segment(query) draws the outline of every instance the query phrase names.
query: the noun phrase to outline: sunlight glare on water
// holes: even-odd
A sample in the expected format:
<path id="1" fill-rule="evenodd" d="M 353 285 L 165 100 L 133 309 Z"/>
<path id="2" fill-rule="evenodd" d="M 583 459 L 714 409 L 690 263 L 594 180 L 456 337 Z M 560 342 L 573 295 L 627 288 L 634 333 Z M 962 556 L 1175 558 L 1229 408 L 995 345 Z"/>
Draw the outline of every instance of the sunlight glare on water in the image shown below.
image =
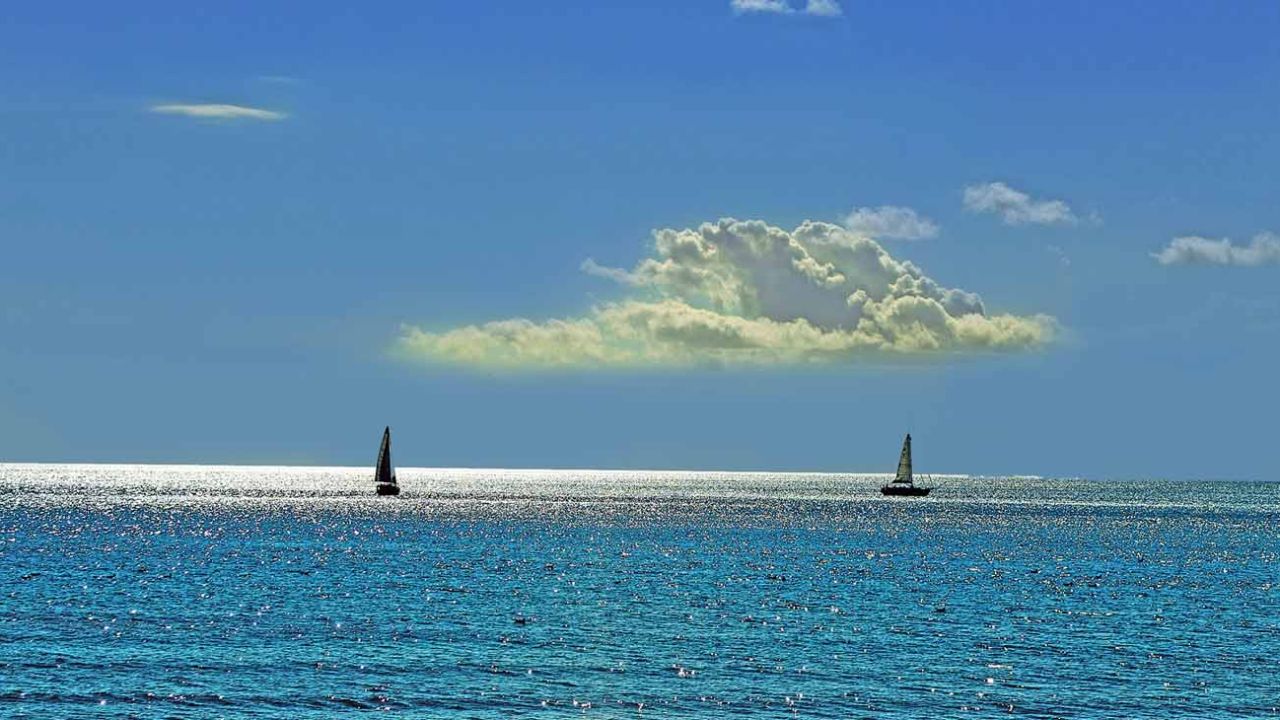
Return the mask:
<path id="1" fill-rule="evenodd" d="M 882 499 L 877 475 L 399 469 L 402 497 L 374 499 L 368 469 L 189 466 L 0 465 L 0 716 L 321 718 L 383 708 L 414 717 L 603 716 L 894 718 L 1020 715 L 1035 717 L 1260 717 L 1280 715 L 1280 532 L 1280 483 L 1121 482 L 1011 478 L 937 477 L 934 495 L 921 499 Z"/>

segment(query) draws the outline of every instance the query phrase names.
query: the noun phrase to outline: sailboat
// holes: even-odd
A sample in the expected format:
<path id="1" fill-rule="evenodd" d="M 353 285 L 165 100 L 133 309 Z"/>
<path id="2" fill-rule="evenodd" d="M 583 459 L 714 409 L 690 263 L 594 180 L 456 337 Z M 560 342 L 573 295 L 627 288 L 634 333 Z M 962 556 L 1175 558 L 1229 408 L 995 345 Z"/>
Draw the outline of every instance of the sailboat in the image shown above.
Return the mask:
<path id="1" fill-rule="evenodd" d="M 909 433 L 905 437 L 896 474 L 894 480 L 881 488 L 882 494 L 888 496 L 926 496 L 932 488 L 921 487 L 914 484 L 912 465 L 911 437 Z"/>
<path id="2" fill-rule="evenodd" d="M 384 431 L 378 455 L 375 474 L 376 494 L 380 496 L 394 496 L 399 494 L 400 490 L 391 464 L 390 449 L 390 431 L 388 426 Z"/>

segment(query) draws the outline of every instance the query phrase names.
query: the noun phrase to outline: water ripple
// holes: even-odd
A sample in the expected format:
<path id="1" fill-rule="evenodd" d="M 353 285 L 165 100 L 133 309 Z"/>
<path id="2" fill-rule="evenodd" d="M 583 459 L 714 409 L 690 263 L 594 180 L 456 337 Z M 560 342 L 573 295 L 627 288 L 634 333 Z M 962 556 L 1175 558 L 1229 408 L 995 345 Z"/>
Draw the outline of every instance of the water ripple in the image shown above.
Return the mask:
<path id="1" fill-rule="evenodd" d="M 919 502 L 883 499 L 876 492 L 882 476 L 560 471 L 400 471 L 406 495 L 394 500 L 368 498 L 369 472 L 352 469 L 0 465 L 0 716 L 324 718 L 385 710 L 413 717 L 571 716 L 895 718 L 1019 715 L 1030 717 L 1264 717 L 1280 715 L 1276 658 L 1280 653 L 1280 486 L 1272 483 L 1091 482 L 1029 478 L 939 478 L 940 492 Z"/>

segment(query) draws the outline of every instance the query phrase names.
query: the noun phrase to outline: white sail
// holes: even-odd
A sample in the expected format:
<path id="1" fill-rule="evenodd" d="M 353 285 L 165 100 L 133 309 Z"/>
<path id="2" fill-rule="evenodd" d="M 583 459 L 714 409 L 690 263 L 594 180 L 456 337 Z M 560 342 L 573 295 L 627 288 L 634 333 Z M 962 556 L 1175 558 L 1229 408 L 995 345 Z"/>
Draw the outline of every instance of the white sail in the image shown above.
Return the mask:
<path id="1" fill-rule="evenodd" d="M 913 484 L 911 445 L 911 435 L 907 434 L 904 441 L 895 478 L 893 483 L 902 483 Z"/>

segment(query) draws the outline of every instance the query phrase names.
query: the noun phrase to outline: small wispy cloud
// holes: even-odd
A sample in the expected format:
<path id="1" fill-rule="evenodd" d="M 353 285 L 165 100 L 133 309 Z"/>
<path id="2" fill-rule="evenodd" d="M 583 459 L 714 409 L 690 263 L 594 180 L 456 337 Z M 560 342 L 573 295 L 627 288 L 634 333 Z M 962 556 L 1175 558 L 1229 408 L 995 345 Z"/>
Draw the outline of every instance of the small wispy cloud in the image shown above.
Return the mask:
<path id="1" fill-rule="evenodd" d="M 1253 267 L 1269 264 L 1280 264 L 1280 236 L 1267 231 L 1254 236 L 1248 245 L 1235 245 L 1228 238 L 1214 239 L 1197 236 L 1175 237 L 1167 247 L 1150 255 L 1161 265 L 1181 265 L 1196 264 Z"/>
<path id="2" fill-rule="evenodd" d="M 940 231 L 937 224 L 908 207 L 892 206 L 856 208 L 847 215 L 844 221 L 845 227 L 851 231 L 876 239 L 918 240 L 936 237 Z"/>
<path id="3" fill-rule="evenodd" d="M 1072 224 L 1078 222 L 1078 218 L 1065 201 L 1033 199 L 1029 194 L 1015 189 L 1002 182 L 992 182 L 965 187 L 963 193 L 964 208 L 972 212 L 999 214 L 1006 225 L 1033 224 Z"/>
<path id="4" fill-rule="evenodd" d="M 837 17 L 842 15 L 843 11 L 837 0 L 807 0 L 803 10 L 797 10 L 789 0 L 730 0 L 731 9 L 737 14 L 758 13 L 785 14 L 802 14 L 823 17 Z"/>
<path id="5" fill-rule="evenodd" d="M 267 74 L 255 76 L 254 79 L 259 82 L 271 84 L 293 85 L 303 82 L 301 78 L 287 75 L 277 75 Z"/>
<path id="6" fill-rule="evenodd" d="M 245 119 L 263 121 L 278 121 L 287 118 L 286 113 L 263 109 L 231 104 L 162 104 L 150 106 L 150 111 L 155 113 L 175 115 L 206 119 Z"/>
<path id="7" fill-rule="evenodd" d="M 731 6 L 734 12 L 739 14 L 752 13 L 769 13 L 788 14 L 795 11 L 785 0 L 731 0 Z"/>
<path id="8" fill-rule="evenodd" d="M 580 269 L 587 274 L 612 280 L 625 285 L 640 285 L 644 283 L 636 275 L 622 268 L 610 267 L 601 265 L 591 258 L 587 258 L 580 265 Z"/>
<path id="9" fill-rule="evenodd" d="M 1046 250 L 1057 258 L 1059 263 L 1062 267 L 1066 268 L 1071 266 L 1071 259 L 1061 247 L 1053 244 L 1046 246 Z"/>
<path id="10" fill-rule="evenodd" d="M 836 0 L 808 0 L 805 11 L 806 14 L 818 16 L 831 17 L 836 17 L 841 16 L 843 12 L 841 7 Z"/>

